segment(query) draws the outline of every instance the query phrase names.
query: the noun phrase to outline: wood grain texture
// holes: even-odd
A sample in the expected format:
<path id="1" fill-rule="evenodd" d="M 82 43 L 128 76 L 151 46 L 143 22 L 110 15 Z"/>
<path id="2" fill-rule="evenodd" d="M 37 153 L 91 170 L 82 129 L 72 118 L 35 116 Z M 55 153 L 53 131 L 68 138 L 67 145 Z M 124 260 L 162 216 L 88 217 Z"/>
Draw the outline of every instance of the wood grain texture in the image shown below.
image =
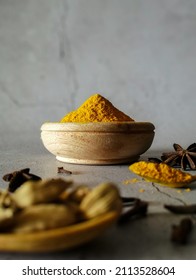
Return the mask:
<path id="1" fill-rule="evenodd" d="M 71 163 L 103 165 L 108 164 L 116 164 L 134 161 L 139 158 L 139 156 L 149 149 L 152 143 L 154 136 L 154 125 L 147 122 L 138 123 L 134 122 L 127 122 L 123 123 L 89 123 L 85 124 L 67 123 L 47 123 L 42 125 L 41 130 L 41 139 L 46 149 L 56 156 L 57 159 L 61 161 Z"/>

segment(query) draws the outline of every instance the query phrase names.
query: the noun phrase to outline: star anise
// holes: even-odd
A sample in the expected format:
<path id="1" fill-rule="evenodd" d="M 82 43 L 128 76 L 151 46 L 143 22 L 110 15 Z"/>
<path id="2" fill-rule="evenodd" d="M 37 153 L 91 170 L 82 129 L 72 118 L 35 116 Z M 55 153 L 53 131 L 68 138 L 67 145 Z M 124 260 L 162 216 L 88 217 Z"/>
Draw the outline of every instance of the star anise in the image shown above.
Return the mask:
<path id="1" fill-rule="evenodd" d="M 183 149 L 179 144 L 174 143 L 173 146 L 175 151 L 173 152 L 163 153 L 161 157 L 162 162 L 163 162 L 171 166 L 181 167 L 184 171 L 185 170 L 188 168 L 192 170 L 196 170 L 196 143 L 191 144 L 187 149 Z"/>

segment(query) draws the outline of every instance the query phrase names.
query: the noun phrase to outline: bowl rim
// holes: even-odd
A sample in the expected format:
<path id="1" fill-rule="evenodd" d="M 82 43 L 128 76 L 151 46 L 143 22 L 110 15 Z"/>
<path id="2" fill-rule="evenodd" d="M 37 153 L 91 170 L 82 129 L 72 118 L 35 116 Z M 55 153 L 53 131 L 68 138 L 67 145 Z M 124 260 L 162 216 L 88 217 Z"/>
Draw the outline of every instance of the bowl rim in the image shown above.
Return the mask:
<path id="1" fill-rule="evenodd" d="M 153 132 L 155 128 L 154 124 L 150 122 L 142 122 L 130 121 L 128 122 L 97 122 L 81 123 L 69 122 L 65 123 L 57 122 L 46 122 L 41 125 L 41 130 L 42 132 L 47 131 L 56 131 L 61 132 L 65 131 L 76 132 L 81 132 L 94 131 L 92 132 L 99 131 L 107 132 L 132 131 L 149 131 Z"/>

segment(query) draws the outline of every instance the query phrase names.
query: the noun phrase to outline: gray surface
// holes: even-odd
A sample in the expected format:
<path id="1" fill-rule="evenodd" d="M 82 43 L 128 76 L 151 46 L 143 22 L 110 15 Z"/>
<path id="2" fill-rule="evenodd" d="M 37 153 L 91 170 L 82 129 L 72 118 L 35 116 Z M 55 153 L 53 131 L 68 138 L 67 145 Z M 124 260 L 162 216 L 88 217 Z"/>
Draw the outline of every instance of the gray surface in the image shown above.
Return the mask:
<path id="1" fill-rule="evenodd" d="M 49 154 L 45 150 L 40 147 L 39 153 L 33 152 L 33 150 L 18 149 L 18 151 L 6 152 L 1 152 L 1 174 L 27 167 L 31 167 L 31 172 L 45 178 L 63 177 L 65 179 L 72 179 L 75 184 L 81 183 L 93 187 L 102 182 L 109 181 L 115 182 L 119 188 L 122 196 L 131 196 L 140 198 L 151 202 L 149 208 L 147 217 L 131 220 L 126 224 L 119 226 L 114 226 L 109 229 L 101 236 L 92 242 L 84 246 L 68 251 L 56 253 L 40 254 L 0 253 L 0 259 L 196 259 L 196 240 L 195 229 L 190 237 L 188 244 L 184 245 L 179 245 L 175 244 L 170 241 L 171 227 L 174 224 L 178 224 L 184 215 L 177 216 L 167 211 L 162 207 L 164 203 L 176 204 L 195 203 L 195 197 L 196 185 L 193 184 L 190 192 L 187 192 L 186 188 L 180 190 L 163 187 L 142 181 L 125 185 L 123 181 L 138 177 L 128 170 L 129 164 L 112 166 L 90 166 L 67 164 L 56 161 L 55 157 Z M 68 170 L 72 171 L 73 175 L 67 175 L 57 174 L 57 166 L 63 166 Z M 141 157 L 141 159 L 146 159 L 154 153 L 150 152 Z M 7 183 L 1 180 L 2 187 L 7 187 Z M 139 192 L 142 188 L 145 192 Z M 196 217 L 192 216 L 194 222 Z"/>
<path id="2" fill-rule="evenodd" d="M 59 164 L 55 160 L 42 146 L 40 139 L 40 125 L 46 121 L 58 121 L 63 115 L 76 108 L 92 94 L 98 92 L 110 100 L 113 104 L 138 121 L 149 121 L 155 124 L 156 134 L 150 152 L 158 156 L 164 150 L 171 149 L 173 143 L 178 142 L 185 147 L 195 141 L 196 129 L 195 123 L 196 85 L 196 0 L 136 0 L 99 0 L 57 0 L 0 0 L 0 7 L 0 159 L 0 175 L 28 166 L 36 173 L 43 177 L 56 176 L 56 169 Z M 169 241 L 171 224 L 179 221 L 180 217 L 165 212 L 161 206 L 165 202 L 195 202 L 195 187 L 190 193 L 183 190 L 180 194 L 176 190 L 161 188 L 157 189 L 148 184 L 140 185 L 146 191 L 140 194 L 136 185 L 123 185 L 122 181 L 132 176 L 126 165 L 102 167 L 65 165 L 65 167 L 76 172 L 72 177 L 76 181 L 93 185 L 101 181 L 112 180 L 117 183 L 122 193 L 133 195 L 150 200 L 158 201 L 158 205 L 150 208 L 151 213 L 147 218 L 134 221 L 124 227 L 111 229 L 102 237 L 85 247 L 59 254 L 37 255 L 1 254 L 1 258 L 34 258 L 91 259 L 95 258 L 166 259 L 192 259 L 196 258 L 195 231 L 189 244 L 185 246 L 176 246 Z M 1 179 L 1 185 L 6 185 Z"/>

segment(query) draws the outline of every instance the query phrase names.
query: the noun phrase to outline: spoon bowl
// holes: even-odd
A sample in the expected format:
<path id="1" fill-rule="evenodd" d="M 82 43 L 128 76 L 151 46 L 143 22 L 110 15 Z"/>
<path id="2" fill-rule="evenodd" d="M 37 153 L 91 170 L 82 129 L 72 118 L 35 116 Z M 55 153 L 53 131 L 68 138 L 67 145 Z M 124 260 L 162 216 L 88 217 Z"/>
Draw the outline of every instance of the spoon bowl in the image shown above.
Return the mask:
<path id="1" fill-rule="evenodd" d="M 186 187 L 189 184 L 194 182 L 195 180 L 196 182 L 196 176 L 191 176 L 190 180 L 187 180 L 185 183 L 184 181 L 178 182 L 169 182 L 162 180 L 158 179 L 160 180 L 147 176 L 142 176 L 145 180 L 150 182 L 155 183 L 166 186 L 171 187 L 178 188 L 182 187 Z"/>
<path id="2" fill-rule="evenodd" d="M 29 233 L 0 233 L 0 251 L 13 252 L 49 252 L 60 251 L 70 249 L 80 245 L 88 242 L 94 239 L 100 235 L 113 224 L 116 222 L 119 216 L 119 212 L 115 211 L 111 211 L 92 219 L 83 222 L 68 226 L 60 228 Z"/>
<path id="3" fill-rule="evenodd" d="M 184 172 L 171 167 L 164 163 L 155 163 L 149 162 L 142 161 L 134 163 L 133 164 L 129 166 L 130 171 L 140 176 L 146 180 L 147 181 L 159 184 L 170 187 L 178 188 L 179 187 L 184 187 L 193 182 L 196 181 L 196 177 L 194 174 L 194 176 L 189 173 Z"/>

